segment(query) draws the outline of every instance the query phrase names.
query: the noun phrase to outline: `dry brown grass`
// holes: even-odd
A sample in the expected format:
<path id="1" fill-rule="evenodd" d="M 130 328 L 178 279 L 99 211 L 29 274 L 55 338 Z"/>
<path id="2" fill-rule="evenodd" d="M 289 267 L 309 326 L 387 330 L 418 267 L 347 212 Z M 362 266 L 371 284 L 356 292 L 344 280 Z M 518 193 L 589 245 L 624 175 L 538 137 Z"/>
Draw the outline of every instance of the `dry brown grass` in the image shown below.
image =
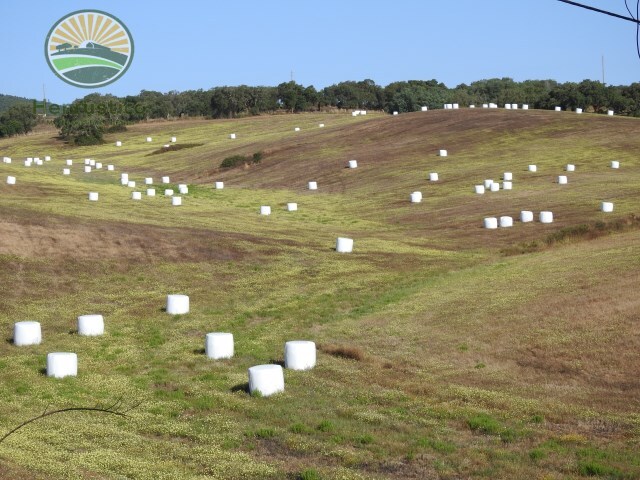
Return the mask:
<path id="1" fill-rule="evenodd" d="M 365 360 L 365 356 L 364 352 L 361 348 L 354 346 L 338 345 L 322 344 L 318 345 L 318 349 L 323 352 L 336 357 L 361 361 Z"/>

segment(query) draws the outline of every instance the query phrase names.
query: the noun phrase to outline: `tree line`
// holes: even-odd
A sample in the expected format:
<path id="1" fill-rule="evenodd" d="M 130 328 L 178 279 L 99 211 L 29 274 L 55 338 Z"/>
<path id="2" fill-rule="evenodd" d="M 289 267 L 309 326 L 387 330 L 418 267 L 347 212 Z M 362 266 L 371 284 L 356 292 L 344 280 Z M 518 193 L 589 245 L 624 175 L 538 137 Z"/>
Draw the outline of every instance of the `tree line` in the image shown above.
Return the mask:
<path id="1" fill-rule="evenodd" d="M 292 81 L 275 86 L 222 86 L 206 90 L 172 91 L 165 93 L 143 90 L 137 95 L 118 97 L 109 95 L 91 94 L 66 106 L 49 105 L 47 113 L 53 114 L 61 136 L 79 144 L 100 143 L 104 133 L 125 129 L 127 124 L 154 119 L 194 117 L 229 118 L 276 113 L 290 113 L 356 109 L 367 110 L 408 112 L 420 110 L 424 105 L 431 109 L 440 109 L 447 103 L 457 103 L 463 106 L 487 103 L 528 103 L 530 108 L 553 109 L 556 105 L 566 109 L 582 108 L 586 112 L 604 113 L 611 108 L 619 115 L 640 116 L 640 82 L 626 86 L 606 86 L 599 81 L 585 80 L 579 83 L 570 82 L 562 83 L 552 80 L 529 80 L 518 82 L 510 78 L 492 78 L 459 85 L 451 88 L 436 80 L 415 80 L 394 82 L 382 87 L 370 79 L 341 82 L 318 90 L 312 86 L 305 86 Z"/>

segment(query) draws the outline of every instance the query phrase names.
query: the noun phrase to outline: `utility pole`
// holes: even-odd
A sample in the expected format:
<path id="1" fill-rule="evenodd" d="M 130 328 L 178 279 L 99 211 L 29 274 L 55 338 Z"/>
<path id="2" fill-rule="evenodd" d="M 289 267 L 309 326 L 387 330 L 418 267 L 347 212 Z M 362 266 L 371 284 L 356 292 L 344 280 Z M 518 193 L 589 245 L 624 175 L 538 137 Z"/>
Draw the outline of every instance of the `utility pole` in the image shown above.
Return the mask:
<path id="1" fill-rule="evenodd" d="M 604 55 L 602 55 L 602 80 L 603 86 L 606 86 L 605 79 L 605 68 Z"/>
<path id="2" fill-rule="evenodd" d="M 294 73 L 292 69 L 290 72 L 290 80 L 293 81 L 294 79 Z"/>

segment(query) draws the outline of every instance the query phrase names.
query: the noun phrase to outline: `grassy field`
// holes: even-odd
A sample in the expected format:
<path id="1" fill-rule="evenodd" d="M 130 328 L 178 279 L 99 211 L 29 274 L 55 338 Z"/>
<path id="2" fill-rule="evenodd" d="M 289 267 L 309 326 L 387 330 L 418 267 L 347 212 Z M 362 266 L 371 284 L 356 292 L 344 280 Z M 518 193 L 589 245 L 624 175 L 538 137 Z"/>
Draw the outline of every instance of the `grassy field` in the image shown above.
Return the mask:
<path id="1" fill-rule="evenodd" d="M 0 435 L 48 409 L 119 404 L 133 408 L 126 417 L 90 412 L 63 412 L 29 424 L 0 442 L 0 478 L 182 479 L 221 478 L 357 479 L 361 478 L 640 479 L 640 258 L 640 158 L 640 124 L 637 119 L 540 111 L 464 110 L 358 117 L 336 114 L 281 115 L 221 121 L 197 120 L 139 124 L 96 147 L 72 147 L 57 139 L 55 129 L 42 128 L 28 137 L 0 140 L 0 156 L 12 157 L 12 164 L 0 164 L 0 324 L 5 340 L 0 346 Z M 265 399 L 247 394 L 247 367 L 283 361 L 284 342 L 300 338 L 318 343 L 318 366 L 307 372 L 285 370 L 286 392 Z M 47 352 L 77 352 L 79 376 L 57 380 L 44 375 Z M 224 361 L 208 360 L 203 349 L 206 332 L 231 331 L 235 338 L 235 357 Z M 13 323 L 24 319 L 42 322 L 43 343 L 19 348 L 12 344 Z M 76 334 L 76 316 L 90 313 L 104 314 L 107 334 L 92 338 Z M 144 193 L 144 177 L 153 177 L 158 196 L 135 201 L 118 179 L 126 171 Z M 475 195 L 472 187 L 488 178 L 499 180 L 504 172 L 514 172 L 513 190 Z M 164 312 L 167 293 L 189 294 L 191 313 L 175 317 Z M 172 207 L 159 178 L 189 185 L 181 207 Z M 554 224 L 519 223 L 519 210 L 554 211 Z M 262 153 L 262 161 L 227 170 L 218 169 L 224 157 Z M 484 216 L 514 216 L 513 229 L 484 230 Z M 354 253 L 340 255 L 333 250 L 337 236 L 354 238 Z M 115 171 L 83 172 L 84 158 L 115 165 Z M 566 186 L 555 183 L 567 163 L 577 165 Z M 43 166 L 24 167 L 24 158 L 52 156 Z M 173 135 L 184 148 L 158 153 Z M 424 202 L 411 205 L 408 195 L 419 189 Z M 601 213 L 601 201 L 614 201 L 614 213 Z M 66 159 L 74 159 L 71 176 L 62 176 Z M 271 205 L 272 216 L 259 216 L 260 205 Z M 89 191 L 99 191 L 100 202 L 88 202 Z M 287 212 L 286 202 L 298 202 L 298 212 Z M 344 168 L 349 159 L 358 159 L 358 169 Z M 439 172 L 439 182 L 428 182 L 428 172 Z M 310 180 L 318 181 L 318 192 L 306 190 Z M 224 190 L 214 190 L 214 181 L 225 181 Z M 8 174 L 17 177 L 16 185 L 6 185 Z M 610 169 L 611 160 L 620 160 L 620 170 Z M 436 156 L 443 147 L 450 156 Z"/>

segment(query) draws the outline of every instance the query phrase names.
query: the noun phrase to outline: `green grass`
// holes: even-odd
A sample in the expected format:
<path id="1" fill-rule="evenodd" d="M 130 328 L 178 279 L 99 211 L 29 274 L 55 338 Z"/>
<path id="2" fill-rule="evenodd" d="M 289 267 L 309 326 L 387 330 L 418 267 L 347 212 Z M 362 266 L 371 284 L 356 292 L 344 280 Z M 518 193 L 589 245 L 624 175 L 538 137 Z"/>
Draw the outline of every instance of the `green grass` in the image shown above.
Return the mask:
<path id="1" fill-rule="evenodd" d="M 0 183 L 0 279 L 0 320 L 6 341 L 0 344 L 0 434 L 50 408 L 107 405 L 120 399 L 125 406 L 140 404 L 125 417 L 85 413 L 58 414 L 26 426 L 0 444 L 0 476 L 32 478 L 533 478 L 637 478 L 640 474 L 637 401 L 638 343 L 636 328 L 640 233 L 636 227 L 639 174 L 637 120 L 536 112 L 459 111 L 397 116 L 320 114 L 269 116 L 221 121 L 179 121 L 135 125 L 96 147 L 73 147 L 57 141 L 53 129 L 0 142 L 0 155 L 13 157 L 12 165 L 0 165 L 1 176 L 16 175 L 17 186 Z M 247 367 L 282 361 L 284 341 L 310 339 L 318 343 L 318 366 L 307 372 L 285 370 L 286 391 L 271 398 L 247 394 Z M 141 186 L 145 177 L 153 177 L 161 193 L 160 176 L 171 175 L 171 187 L 190 185 L 180 208 L 161 195 L 134 203 L 118 178 L 124 171 Z M 517 218 L 519 210 L 554 210 L 554 225 L 529 224 L 492 232 L 480 228 L 483 216 L 509 214 Z M 47 352 L 74 351 L 79 355 L 79 376 L 58 381 L 42 375 Z M 235 339 L 234 359 L 213 362 L 203 355 L 205 333 L 231 331 Z M 9 342 L 14 321 L 36 319 L 43 325 L 43 344 L 18 348 Z M 76 315 L 102 312 L 107 326 L 104 337 L 85 338 L 73 333 Z M 514 191 L 475 196 L 472 185 L 513 170 Z M 161 311 L 169 293 L 188 293 L 192 311 L 174 317 Z M 223 171 L 218 168 L 224 158 L 263 151 L 260 163 Z M 116 172 L 81 173 L 83 158 L 116 164 Z M 338 235 L 355 238 L 354 254 L 340 255 L 333 251 Z M 552 182 L 567 162 L 578 166 L 565 189 Z M 43 167 L 23 168 L 20 157 L 52 155 Z M 184 148 L 148 156 L 173 135 Z M 75 160 L 71 177 L 60 175 L 66 157 Z M 615 201 L 614 214 L 599 212 L 599 201 Z M 423 204 L 409 204 L 408 193 L 423 190 Z M 623 164 L 620 173 L 607 168 L 613 156 Z M 272 205 L 272 216 L 258 216 L 259 205 Z M 100 202 L 87 202 L 88 191 L 100 191 Z M 318 192 L 306 191 L 306 181 L 318 180 Z M 358 158 L 358 170 L 343 168 L 350 158 Z M 440 182 L 428 183 L 429 171 L 439 171 Z M 450 150 L 446 160 L 434 155 L 441 146 Z M 291 200 L 300 204 L 296 213 L 284 209 Z M 526 172 L 528 163 L 538 163 L 538 174 Z M 212 188 L 215 180 L 225 181 L 224 191 Z"/>

